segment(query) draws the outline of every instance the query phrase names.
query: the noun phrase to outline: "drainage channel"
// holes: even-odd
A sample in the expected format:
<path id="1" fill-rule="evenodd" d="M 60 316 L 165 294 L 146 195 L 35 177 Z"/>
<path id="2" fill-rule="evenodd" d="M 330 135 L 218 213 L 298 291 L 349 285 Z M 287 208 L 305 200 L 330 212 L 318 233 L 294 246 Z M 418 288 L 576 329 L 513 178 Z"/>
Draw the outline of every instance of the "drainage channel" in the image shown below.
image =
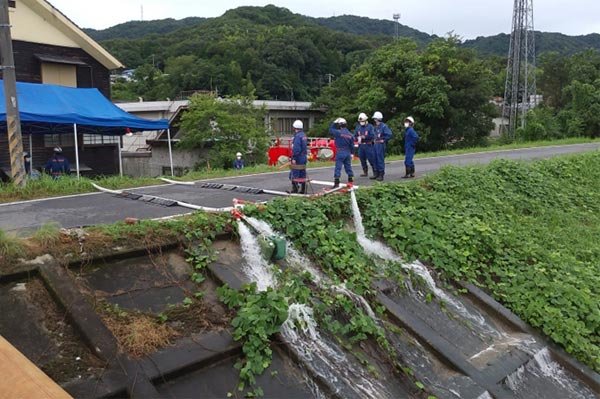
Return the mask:
<path id="1" fill-rule="evenodd" d="M 232 339 L 229 327 L 232 316 L 217 299 L 216 288 L 225 283 L 237 290 L 249 281 L 261 282 L 260 289 L 274 285 L 256 248 L 256 231 L 271 234 L 270 226 L 255 219 L 248 219 L 252 229 L 239 228 L 241 244 L 226 236 L 212 244 L 219 257 L 208 266 L 209 276 L 199 284 L 190 280 L 193 271 L 182 251 L 176 247 L 134 251 L 73 264 L 66 268 L 49 259 L 43 259 L 17 274 L 0 276 L 0 333 L 74 397 L 95 398 L 120 396 L 145 397 L 226 397 L 236 389 L 238 374 L 233 365 L 242 357 L 241 346 Z M 456 297 L 446 291 L 431 302 L 419 286 L 400 287 L 383 279 L 375 285 L 377 301 L 388 311 L 381 325 L 396 325 L 387 335 L 400 357 L 398 361 L 426 385 L 428 392 L 440 398 L 589 398 L 598 396 L 600 377 L 551 344 L 478 288 L 465 285 L 469 295 Z M 369 362 L 378 370 L 374 374 L 363 369 L 361 362 L 341 347 L 314 322 L 309 304 L 290 304 L 288 319 L 273 346 L 273 363 L 257 381 L 267 397 L 397 398 L 423 396 L 409 381 L 398 376 L 375 356 L 376 348 L 368 350 Z M 288 242 L 288 254 L 281 267 L 300 267 L 313 275 L 317 283 L 349 297 L 371 317 L 375 316 L 366 300 L 341 286 L 333 286 L 322 272 Z M 140 335 L 149 339 L 132 343 L 132 337 Z M 432 273 L 427 287 L 438 283 Z M 358 241 L 370 246 L 367 236 Z"/>

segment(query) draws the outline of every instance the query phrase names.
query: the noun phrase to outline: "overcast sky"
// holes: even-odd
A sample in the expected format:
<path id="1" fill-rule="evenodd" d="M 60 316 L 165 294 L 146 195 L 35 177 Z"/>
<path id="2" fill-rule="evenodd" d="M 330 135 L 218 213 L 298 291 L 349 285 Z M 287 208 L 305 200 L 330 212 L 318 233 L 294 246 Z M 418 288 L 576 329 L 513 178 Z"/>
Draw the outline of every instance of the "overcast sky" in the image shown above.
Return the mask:
<path id="1" fill-rule="evenodd" d="M 171 18 L 179 19 L 190 16 L 211 17 L 222 15 L 226 10 L 244 5 L 253 5 L 260 6 L 270 4 L 285 7 L 296 13 L 317 17 L 326 17 L 345 14 L 358 15 L 381 19 L 392 19 L 393 13 L 401 13 L 401 23 L 425 32 L 443 35 L 451 31 L 465 38 L 473 38 L 479 36 L 487 36 L 510 31 L 513 0 L 405 0 L 401 1 L 379 0 L 300 0 L 266 1 L 255 0 L 237 1 L 228 0 L 212 1 L 188 0 L 50 0 L 50 2 L 80 26 L 89 28 L 102 29 L 127 21 L 141 19 L 141 6 L 143 5 L 144 20 Z M 535 30 L 559 32 L 571 35 L 594 33 L 600 33 L 600 0 L 570 0 L 566 9 L 564 0 L 534 0 Z"/>

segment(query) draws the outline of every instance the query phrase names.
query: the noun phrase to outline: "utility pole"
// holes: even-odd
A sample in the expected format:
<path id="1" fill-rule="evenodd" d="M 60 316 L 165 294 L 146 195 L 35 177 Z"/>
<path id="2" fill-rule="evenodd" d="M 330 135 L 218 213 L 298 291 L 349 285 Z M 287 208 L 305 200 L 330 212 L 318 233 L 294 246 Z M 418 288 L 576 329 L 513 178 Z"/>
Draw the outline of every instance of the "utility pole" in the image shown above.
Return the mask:
<path id="1" fill-rule="evenodd" d="M 520 119 L 520 127 L 524 128 L 526 124 L 526 115 L 529 110 L 537 105 L 536 81 L 535 71 L 536 61 L 535 38 L 533 14 L 533 0 L 514 0 L 514 6 L 511 35 L 508 58 L 504 100 L 503 104 L 502 117 L 508 119 L 508 124 L 504 125 L 503 132 L 509 138 L 513 139 Z"/>
<path id="2" fill-rule="evenodd" d="M 0 0 L 0 62 L 3 76 L 6 107 L 6 119 L 12 178 L 15 185 L 23 188 L 26 184 L 20 117 L 18 106 L 16 88 L 16 77 L 9 17 L 8 0 Z"/>

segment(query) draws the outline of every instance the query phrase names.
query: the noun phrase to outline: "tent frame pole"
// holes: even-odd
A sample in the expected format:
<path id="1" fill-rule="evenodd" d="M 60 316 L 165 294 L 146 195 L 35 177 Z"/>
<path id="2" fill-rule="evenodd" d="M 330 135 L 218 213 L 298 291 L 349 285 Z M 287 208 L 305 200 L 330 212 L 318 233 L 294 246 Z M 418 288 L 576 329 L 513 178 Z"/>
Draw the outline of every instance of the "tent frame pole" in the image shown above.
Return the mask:
<path id="1" fill-rule="evenodd" d="M 122 151 L 121 147 L 122 143 L 122 136 L 119 136 L 119 139 L 117 144 L 118 146 L 119 165 L 119 173 L 122 178 L 123 176 L 123 170 Z"/>
<path id="2" fill-rule="evenodd" d="M 171 177 L 175 176 L 174 175 L 174 171 L 173 160 L 172 152 L 171 137 L 170 128 L 167 129 L 168 145 L 169 153 L 170 165 Z"/>
<path id="3" fill-rule="evenodd" d="M 79 158 L 78 143 L 77 124 L 73 124 L 74 132 L 75 155 L 76 159 L 76 167 L 77 179 L 80 179 L 80 171 Z"/>
<path id="4" fill-rule="evenodd" d="M 32 138 L 33 134 L 31 133 L 29 133 L 29 151 L 30 165 L 30 169 L 29 173 L 31 177 L 32 174 L 33 168 L 34 163 L 33 160 L 33 142 Z"/>

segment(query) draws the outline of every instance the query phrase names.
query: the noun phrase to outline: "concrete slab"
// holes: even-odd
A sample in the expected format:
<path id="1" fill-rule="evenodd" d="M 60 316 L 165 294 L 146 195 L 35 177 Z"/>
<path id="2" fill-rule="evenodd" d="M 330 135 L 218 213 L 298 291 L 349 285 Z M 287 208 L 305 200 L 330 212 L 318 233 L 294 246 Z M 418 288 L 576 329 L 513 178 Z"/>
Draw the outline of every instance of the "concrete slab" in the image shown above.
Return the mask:
<path id="1" fill-rule="evenodd" d="M 185 258 L 175 251 L 153 256 L 141 256 L 122 260 L 105 262 L 101 261 L 86 267 L 80 277 L 93 292 L 93 296 L 125 309 L 158 314 L 166 310 L 171 306 L 179 305 L 197 287 L 189 280 L 192 270 L 185 260 Z"/>
<path id="2" fill-rule="evenodd" d="M 234 396 L 237 394 L 238 372 L 234 367 L 238 357 L 232 357 L 172 380 L 158 386 L 157 388 L 162 397 L 188 398 L 200 396 L 204 398 L 227 398 L 230 391 Z M 273 353 L 273 363 L 257 380 L 257 385 L 263 389 L 265 398 L 277 398 L 300 399 L 313 398 L 317 397 L 306 378 L 293 362 L 282 352 L 275 347 Z"/>
<path id="3" fill-rule="evenodd" d="M 63 384 L 71 381 L 101 375 L 105 367 L 105 363 L 93 356 L 70 322 L 65 312 L 59 308 L 38 277 L 18 282 L 0 286 L 0 333 L 29 359 L 57 382 Z"/>

